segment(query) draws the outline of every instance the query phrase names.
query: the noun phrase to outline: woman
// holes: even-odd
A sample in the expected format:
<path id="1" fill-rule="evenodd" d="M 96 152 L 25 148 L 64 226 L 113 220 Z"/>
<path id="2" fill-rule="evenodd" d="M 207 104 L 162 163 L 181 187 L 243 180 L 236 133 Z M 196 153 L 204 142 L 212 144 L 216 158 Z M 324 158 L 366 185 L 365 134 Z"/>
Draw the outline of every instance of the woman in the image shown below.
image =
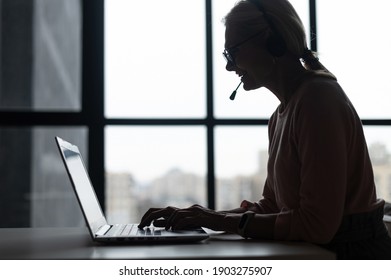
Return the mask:
<path id="1" fill-rule="evenodd" d="M 245 90 L 267 87 L 281 102 L 269 121 L 269 151 L 268 172 L 262 199 L 257 202 L 243 201 L 238 209 L 219 212 L 196 205 L 186 209 L 170 207 L 159 209 L 150 209 L 143 217 L 139 227 L 143 227 L 152 223 L 174 229 L 199 226 L 236 233 L 248 238 L 306 241 L 321 245 L 336 252 L 338 258 L 391 259 L 391 240 L 382 221 L 384 201 L 376 197 L 373 172 L 360 120 L 353 106 L 334 77 L 307 48 L 304 28 L 299 17 L 289 2 L 285 0 L 242 0 L 237 3 L 225 18 L 226 33 L 224 55 L 227 61 L 226 69 L 240 76 Z"/>

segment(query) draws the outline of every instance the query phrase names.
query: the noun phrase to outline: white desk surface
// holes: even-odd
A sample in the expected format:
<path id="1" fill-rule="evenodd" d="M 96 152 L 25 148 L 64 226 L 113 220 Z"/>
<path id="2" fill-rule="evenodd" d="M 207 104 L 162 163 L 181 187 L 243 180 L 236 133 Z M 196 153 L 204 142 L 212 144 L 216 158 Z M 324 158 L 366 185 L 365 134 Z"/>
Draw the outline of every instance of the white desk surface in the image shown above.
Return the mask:
<path id="1" fill-rule="evenodd" d="M 246 240 L 236 235 L 217 235 L 201 242 L 189 244 L 166 244 L 144 245 L 103 245 L 92 242 L 86 228 L 0 228 L 0 259 L 81 259 L 334 259 L 335 255 L 329 251 L 312 244 L 301 242 L 287 242 L 265 241 Z"/>

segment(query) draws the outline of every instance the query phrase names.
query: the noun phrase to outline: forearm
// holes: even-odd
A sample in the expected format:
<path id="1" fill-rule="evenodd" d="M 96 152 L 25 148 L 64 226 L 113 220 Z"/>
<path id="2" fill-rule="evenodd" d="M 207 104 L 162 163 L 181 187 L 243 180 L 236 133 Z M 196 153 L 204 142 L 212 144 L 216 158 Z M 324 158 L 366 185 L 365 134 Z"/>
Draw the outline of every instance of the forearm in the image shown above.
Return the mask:
<path id="1" fill-rule="evenodd" d="M 272 214 L 270 215 L 260 214 L 256 214 L 249 220 L 243 233 L 243 236 L 246 237 L 256 239 L 273 239 L 274 235 L 274 227 L 277 216 Z M 240 234 L 239 229 L 239 225 L 243 216 L 243 212 L 242 214 L 226 214 L 224 218 L 224 230 L 233 233 Z"/>
<path id="2" fill-rule="evenodd" d="M 260 202 L 251 202 L 247 200 L 243 200 L 241 203 L 240 207 L 234 209 L 228 210 L 218 211 L 219 213 L 224 214 L 241 214 L 246 212 L 247 211 L 251 211 L 255 213 L 262 214 L 269 213 L 272 211 L 266 211 L 268 210 L 263 207 L 262 207 Z"/>
<path id="3" fill-rule="evenodd" d="M 239 214 L 243 213 L 247 211 L 247 209 L 240 207 L 238 208 L 233 209 L 229 210 L 226 210 L 218 211 L 219 213 L 224 214 Z"/>
<path id="4" fill-rule="evenodd" d="M 249 222 L 245 230 L 244 235 L 246 237 L 256 239 L 274 239 L 274 228 L 277 216 L 278 215 L 272 214 L 258 214 L 253 217 Z"/>

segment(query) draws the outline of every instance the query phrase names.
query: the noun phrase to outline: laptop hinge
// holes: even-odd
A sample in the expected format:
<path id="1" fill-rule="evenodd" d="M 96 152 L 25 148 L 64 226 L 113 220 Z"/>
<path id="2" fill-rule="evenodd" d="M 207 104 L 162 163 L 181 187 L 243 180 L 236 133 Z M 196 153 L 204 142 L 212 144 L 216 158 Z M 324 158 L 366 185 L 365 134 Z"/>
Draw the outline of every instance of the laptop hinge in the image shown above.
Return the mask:
<path id="1" fill-rule="evenodd" d="M 111 227 L 110 225 L 104 225 L 94 234 L 97 236 L 102 236 L 106 234 Z"/>

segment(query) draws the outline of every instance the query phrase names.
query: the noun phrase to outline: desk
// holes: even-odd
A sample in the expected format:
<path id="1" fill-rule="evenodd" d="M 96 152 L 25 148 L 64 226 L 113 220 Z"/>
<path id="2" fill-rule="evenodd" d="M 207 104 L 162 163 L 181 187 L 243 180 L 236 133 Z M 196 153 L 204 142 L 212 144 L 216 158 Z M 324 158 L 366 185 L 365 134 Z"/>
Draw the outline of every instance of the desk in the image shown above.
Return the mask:
<path id="1" fill-rule="evenodd" d="M 246 240 L 236 235 L 217 235 L 201 242 L 188 244 L 125 245 L 111 246 L 93 243 L 86 228 L 0 228 L 0 259 L 125 259 L 230 259 L 335 259 L 335 254 L 312 244 L 300 242 L 279 242 Z"/>

